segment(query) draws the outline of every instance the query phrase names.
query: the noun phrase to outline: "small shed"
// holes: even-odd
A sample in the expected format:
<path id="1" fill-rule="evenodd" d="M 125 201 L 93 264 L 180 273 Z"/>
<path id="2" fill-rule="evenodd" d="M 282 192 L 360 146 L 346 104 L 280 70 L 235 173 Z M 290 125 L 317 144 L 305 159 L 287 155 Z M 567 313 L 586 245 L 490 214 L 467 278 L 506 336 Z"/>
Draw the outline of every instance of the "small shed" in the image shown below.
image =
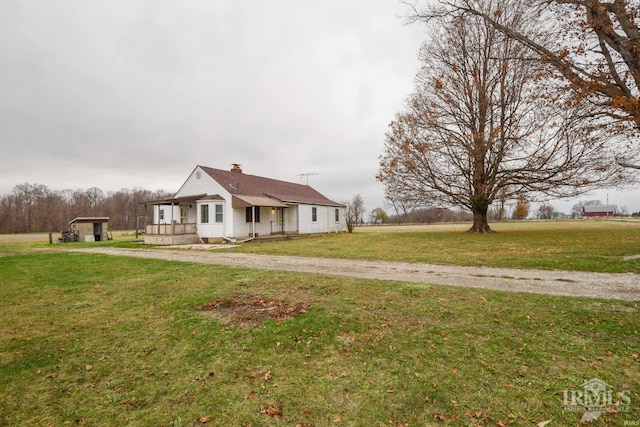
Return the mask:
<path id="1" fill-rule="evenodd" d="M 109 229 L 108 225 L 109 217 L 77 217 L 68 222 L 71 229 L 77 236 L 79 242 L 89 242 L 109 240 Z"/>
<path id="2" fill-rule="evenodd" d="M 583 206 L 583 217 L 613 217 L 615 214 L 615 205 L 594 205 L 590 206 Z"/>

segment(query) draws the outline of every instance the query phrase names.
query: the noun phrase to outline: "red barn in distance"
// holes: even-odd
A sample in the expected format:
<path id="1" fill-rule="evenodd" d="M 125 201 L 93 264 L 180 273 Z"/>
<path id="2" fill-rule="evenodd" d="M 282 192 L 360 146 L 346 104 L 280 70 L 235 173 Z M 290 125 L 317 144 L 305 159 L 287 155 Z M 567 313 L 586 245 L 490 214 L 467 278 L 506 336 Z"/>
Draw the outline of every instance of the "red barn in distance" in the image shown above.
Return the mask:
<path id="1" fill-rule="evenodd" d="M 583 217 L 610 217 L 614 216 L 615 212 L 615 205 L 594 205 L 592 206 L 583 206 Z"/>

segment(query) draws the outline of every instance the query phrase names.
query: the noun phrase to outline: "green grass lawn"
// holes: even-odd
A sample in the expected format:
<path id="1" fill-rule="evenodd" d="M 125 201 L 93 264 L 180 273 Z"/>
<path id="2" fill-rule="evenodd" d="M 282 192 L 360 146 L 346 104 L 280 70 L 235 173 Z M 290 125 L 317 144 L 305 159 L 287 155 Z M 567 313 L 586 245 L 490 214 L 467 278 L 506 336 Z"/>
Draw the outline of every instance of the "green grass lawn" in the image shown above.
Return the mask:
<path id="1" fill-rule="evenodd" d="M 201 426 L 429 426 L 533 426 L 550 419 L 549 427 L 577 425 L 584 411 L 564 411 L 564 395 L 578 389 L 584 381 L 597 377 L 612 386 L 614 402 L 630 395 L 630 413 L 615 409 L 615 403 L 591 425 L 623 425 L 640 420 L 640 312 L 638 303 L 511 293 L 227 267 L 43 250 L 43 246 L 0 246 L 0 425 Z M 334 235 L 283 243 L 286 252 L 297 245 L 310 255 L 332 254 L 338 244 L 352 241 L 356 248 L 371 246 L 371 252 L 352 256 L 375 259 L 375 254 L 385 254 L 385 258 L 461 263 L 489 242 L 510 243 L 508 230 L 494 236 L 471 236 L 458 233 L 377 236 L 386 242 L 379 248 L 372 234 Z M 290 304 L 309 304 L 307 311 L 289 319 L 254 321 L 245 311 L 232 318 L 229 303 L 210 313 L 195 309 L 209 302 L 259 297 L 278 299 Z M 620 249 L 606 244 L 598 255 L 576 254 L 584 261 L 571 261 L 570 244 L 558 242 L 565 265 L 599 266 L 602 259 L 608 270 L 620 270 L 616 257 L 638 250 L 638 229 L 633 227 L 620 234 L 610 228 L 597 236 L 633 240 Z M 526 243 L 526 230 L 519 230 L 511 240 L 525 266 L 554 267 L 540 242 Z M 500 248 L 468 263 L 516 263 L 518 254 Z M 278 253 L 276 243 L 241 247 Z M 557 232 L 545 235 L 556 242 L 568 239 Z M 444 247 L 460 255 L 435 254 Z M 337 256 L 349 256 L 349 248 L 343 248 Z M 526 254 L 539 258 L 530 266 Z M 265 316 L 272 312 L 268 308 L 257 310 Z"/>

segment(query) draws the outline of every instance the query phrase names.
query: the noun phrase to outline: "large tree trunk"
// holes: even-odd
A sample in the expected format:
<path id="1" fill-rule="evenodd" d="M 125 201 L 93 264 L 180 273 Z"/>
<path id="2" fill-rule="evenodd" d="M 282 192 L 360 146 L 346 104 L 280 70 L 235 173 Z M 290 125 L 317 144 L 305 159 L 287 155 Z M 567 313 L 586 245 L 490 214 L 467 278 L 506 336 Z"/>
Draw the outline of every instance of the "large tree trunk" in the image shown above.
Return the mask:
<path id="1" fill-rule="evenodd" d="M 481 208 L 474 208 L 473 213 L 474 222 L 471 228 L 466 231 L 469 233 L 492 233 L 494 232 L 489 226 L 487 219 L 488 206 Z"/>

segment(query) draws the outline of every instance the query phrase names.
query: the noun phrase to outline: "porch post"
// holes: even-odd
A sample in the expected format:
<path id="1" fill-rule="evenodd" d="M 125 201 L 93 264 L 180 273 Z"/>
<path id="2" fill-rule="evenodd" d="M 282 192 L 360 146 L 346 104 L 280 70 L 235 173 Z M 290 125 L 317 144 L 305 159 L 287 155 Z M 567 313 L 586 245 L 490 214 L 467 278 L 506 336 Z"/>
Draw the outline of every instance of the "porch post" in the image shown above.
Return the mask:
<path id="1" fill-rule="evenodd" d="M 255 205 L 252 205 L 252 226 L 253 236 L 251 237 L 255 238 L 256 233 L 255 232 Z"/>
<path id="2" fill-rule="evenodd" d="M 174 209 L 173 210 L 174 205 L 174 201 L 172 201 L 171 204 L 171 216 L 170 218 L 172 227 L 171 231 L 172 229 L 171 235 L 172 233 L 172 244 L 173 242 L 173 237 L 175 234 L 175 228 L 174 213 L 173 215 Z"/>

